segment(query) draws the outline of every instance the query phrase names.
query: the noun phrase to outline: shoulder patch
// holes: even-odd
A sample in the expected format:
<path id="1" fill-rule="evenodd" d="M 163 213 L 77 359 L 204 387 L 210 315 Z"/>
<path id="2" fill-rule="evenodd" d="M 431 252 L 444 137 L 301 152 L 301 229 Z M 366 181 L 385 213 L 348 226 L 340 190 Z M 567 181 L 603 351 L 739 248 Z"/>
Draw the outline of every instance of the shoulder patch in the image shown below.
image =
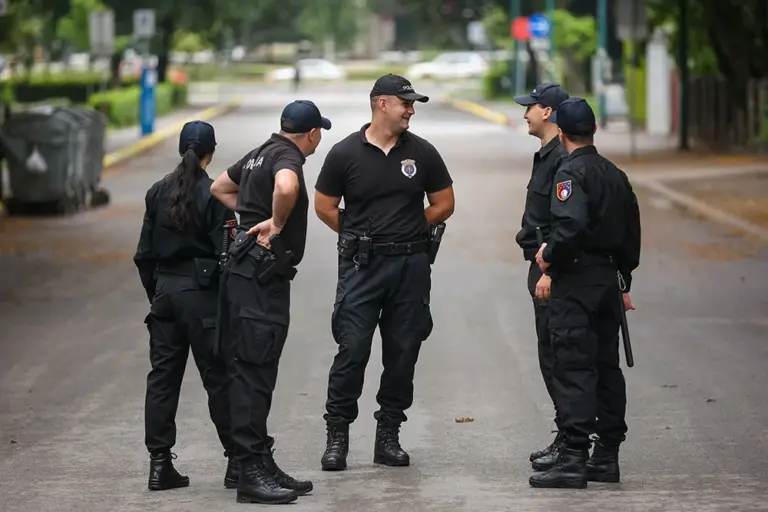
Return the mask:
<path id="1" fill-rule="evenodd" d="M 560 201 L 565 201 L 570 197 L 572 188 L 571 187 L 571 179 L 566 181 L 560 182 L 556 184 L 556 195 Z"/>

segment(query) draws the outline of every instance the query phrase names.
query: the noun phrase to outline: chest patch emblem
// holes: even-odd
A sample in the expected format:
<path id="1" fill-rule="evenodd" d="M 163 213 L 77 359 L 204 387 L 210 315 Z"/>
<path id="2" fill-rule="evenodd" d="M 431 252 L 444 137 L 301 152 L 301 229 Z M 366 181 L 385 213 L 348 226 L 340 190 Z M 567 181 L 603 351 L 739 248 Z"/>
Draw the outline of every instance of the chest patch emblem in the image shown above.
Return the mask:
<path id="1" fill-rule="evenodd" d="M 556 193 L 559 200 L 564 201 L 570 197 L 572 188 L 571 187 L 571 179 L 563 182 L 557 183 L 556 188 Z"/>
<path id="2" fill-rule="evenodd" d="M 401 171 L 406 177 L 411 178 L 417 173 L 417 169 L 416 165 L 415 160 L 411 159 L 406 159 L 401 161 Z"/>

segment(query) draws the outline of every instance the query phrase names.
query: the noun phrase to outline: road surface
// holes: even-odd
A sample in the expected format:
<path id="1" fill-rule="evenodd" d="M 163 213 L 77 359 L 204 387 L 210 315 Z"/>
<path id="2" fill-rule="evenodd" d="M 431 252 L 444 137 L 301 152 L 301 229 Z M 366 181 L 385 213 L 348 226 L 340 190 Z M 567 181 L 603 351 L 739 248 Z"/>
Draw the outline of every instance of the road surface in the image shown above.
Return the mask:
<path id="1" fill-rule="evenodd" d="M 551 441 L 551 410 L 538 369 L 531 303 L 525 287 L 526 264 L 514 242 L 535 142 L 529 137 L 435 104 L 418 105 L 411 129 L 429 138 L 443 153 L 455 180 L 457 206 L 433 272 L 434 333 L 424 346 L 417 371 L 415 400 L 401 438 L 413 461 L 409 468 L 386 468 L 372 465 L 375 397 L 381 366 L 376 336 L 358 421 L 352 426 L 349 470 L 326 474 L 318 467 L 325 440 L 323 417 L 327 372 L 335 351 L 329 325 L 335 284 L 335 236 L 311 214 L 306 256 L 293 285 L 292 326 L 282 362 L 270 427 L 277 440 L 276 458 L 284 470 L 315 482 L 314 494 L 299 499 L 292 511 L 540 511 L 565 510 L 663 511 L 764 510 L 768 493 L 767 294 L 768 253 L 757 245 L 672 209 L 660 199 L 639 192 L 644 223 L 644 251 L 632 294 L 637 310 L 629 315 L 637 366 L 627 371 L 629 437 L 621 452 L 622 484 L 593 484 L 580 492 L 530 489 L 528 453 Z M 146 188 L 177 164 L 176 141 L 172 139 L 105 178 L 114 200 L 109 207 L 65 219 L 0 219 L 0 355 L 0 510 L 7 512 L 79 511 L 98 512 L 242 510 L 222 484 L 225 465 L 194 364 L 189 363 L 178 416 L 177 467 L 191 478 L 190 488 L 157 493 L 146 491 L 148 461 L 143 442 L 143 402 L 148 360 L 147 332 L 142 321 L 149 308 L 131 260 L 137 239 Z M 279 111 L 292 95 L 261 90 L 246 91 L 243 110 L 214 121 L 220 144 L 210 173 L 217 174 L 278 127 Z M 355 86 L 340 92 L 326 88 L 306 92 L 335 123 L 316 155 L 309 158 L 305 172 L 310 188 L 330 145 L 361 126 L 369 116 L 365 88 Z M 475 422 L 457 424 L 456 417 L 473 417 Z"/>

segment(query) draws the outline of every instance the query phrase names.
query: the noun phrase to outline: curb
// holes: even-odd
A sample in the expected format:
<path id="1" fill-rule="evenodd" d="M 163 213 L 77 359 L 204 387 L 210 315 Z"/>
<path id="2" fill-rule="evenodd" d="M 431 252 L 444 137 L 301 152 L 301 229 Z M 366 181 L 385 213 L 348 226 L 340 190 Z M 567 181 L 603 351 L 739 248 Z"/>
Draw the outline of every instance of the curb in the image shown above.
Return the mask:
<path id="1" fill-rule="evenodd" d="M 505 115 L 494 111 L 478 103 L 472 101 L 459 99 L 455 98 L 448 94 L 444 94 L 441 98 L 442 102 L 458 110 L 466 112 L 500 125 L 513 127 L 514 125 L 511 119 Z"/>
<path id="2" fill-rule="evenodd" d="M 102 176 L 112 174 L 117 171 L 113 167 L 129 158 L 141 153 L 177 134 L 186 123 L 195 120 L 207 121 L 220 116 L 230 113 L 238 108 L 241 104 L 237 101 L 232 101 L 227 103 L 209 108 L 156 131 L 137 142 L 128 146 L 117 150 L 105 155 L 104 159 Z"/>
<path id="3" fill-rule="evenodd" d="M 709 220 L 738 230 L 742 232 L 756 237 L 768 243 L 768 230 L 748 221 L 732 215 L 721 210 L 710 206 L 685 194 L 678 192 L 658 181 L 652 180 L 634 179 L 634 183 L 648 190 L 663 196 L 672 203 L 689 211 L 704 217 Z"/>
<path id="4" fill-rule="evenodd" d="M 705 218 L 710 221 L 730 227 L 768 242 L 768 230 L 748 221 L 707 205 L 685 194 L 678 192 L 663 184 L 665 180 L 647 179 L 640 177 L 634 177 L 627 172 L 633 183 L 664 197 L 672 203 Z M 443 103 L 500 125 L 514 126 L 510 118 L 475 102 L 457 99 L 445 93 L 441 99 Z M 749 157 L 736 158 L 725 156 L 721 157 L 724 163 L 739 159 L 745 163 L 755 161 Z M 757 168 L 742 171 L 737 171 L 733 174 L 748 174 L 762 172 Z M 680 179 L 691 179 L 689 176 Z"/>

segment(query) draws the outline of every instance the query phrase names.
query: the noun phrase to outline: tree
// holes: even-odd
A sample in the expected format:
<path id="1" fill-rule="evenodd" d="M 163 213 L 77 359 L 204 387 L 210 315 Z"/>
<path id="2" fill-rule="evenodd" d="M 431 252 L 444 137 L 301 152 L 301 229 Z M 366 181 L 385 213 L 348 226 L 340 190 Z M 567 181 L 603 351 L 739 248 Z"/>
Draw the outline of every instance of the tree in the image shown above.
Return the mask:
<path id="1" fill-rule="evenodd" d="M 86 52 L 90 49 L 89 32 L 89 17 L 92 12 L 105 7 L 100 0 L 72 0 L 70 11 L 64 17 L 60 18 L 56 24 L 56 36 L 60 39 L 65 42 L 74 50 L 78 52 Z"/>

